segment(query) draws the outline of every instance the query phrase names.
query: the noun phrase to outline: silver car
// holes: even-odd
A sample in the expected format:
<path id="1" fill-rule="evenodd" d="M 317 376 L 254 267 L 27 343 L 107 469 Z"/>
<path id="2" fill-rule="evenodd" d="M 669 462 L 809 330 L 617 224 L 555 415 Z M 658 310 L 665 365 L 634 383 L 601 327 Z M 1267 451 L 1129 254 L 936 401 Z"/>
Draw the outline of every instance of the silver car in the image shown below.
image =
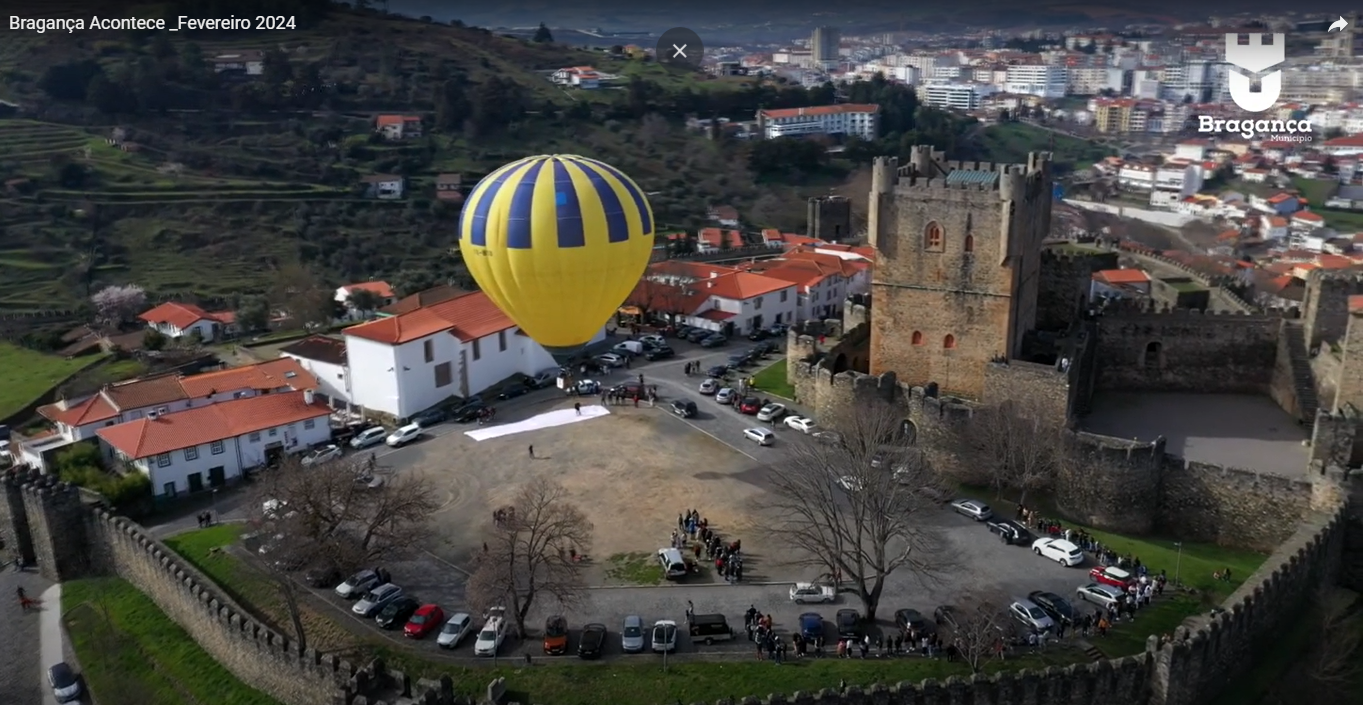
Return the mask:
<path id="1" fill-rule="evenodd" d="M 364 617 L 373 617 L 394 601 L 403 596 L 403 589 L 390 583 L 375 587 L 363 596 L 351 609 L 354 614 Z"/>
<path id="2" fill-rule="evenodd" d="M 638 653 L 643 651 L 645 647 L 645 638 L 643 630 L 643 619 L 636 615 L 630 615 L 624 618 L 622 629 L 622 650 L 627 653 Z"/>
<path id="3" fill-rule="evenodd" d="M 1104 608 L 1117 603 L 1124 599 L 1124 593 L 1115 587 L 1099 583 L 1090 583 L 1077 588 L 1076 593 L 1078 599 Z"/>
<path id="4" fill-rule="evenodd" d="M 709 396 L 718 392 L 720 388 L 720 382 L 713 378 L 707 378 L 701 382 L 698 388 L 698 392 L 703 395 Z"/>
<path id="5" fill-rule="evenodd" d="M 472 632 L 472 619 L 469 614 L 460 612 L 451 616 L 446 622 L 437 638 L 437 646 L 446 649 L 456 648 L 461 641 Z"/>
<path id="6" fill-rule="evenodd" d="M 979 522 L 988 520 L 994 516 L 991 508 L 981 501 L 972 499 L 959 499 L 949 503 L 952 510 L 958 513 L 973 519 Z"/>
<path id="7" fill-rule="evenodd" d="M 373 588 L 381 584 L 380 576 L 373 570 L 365 569 L 351 576 L 335 587 L 334 591 L 337 596 L 346 599 L 357 599 Z"/>

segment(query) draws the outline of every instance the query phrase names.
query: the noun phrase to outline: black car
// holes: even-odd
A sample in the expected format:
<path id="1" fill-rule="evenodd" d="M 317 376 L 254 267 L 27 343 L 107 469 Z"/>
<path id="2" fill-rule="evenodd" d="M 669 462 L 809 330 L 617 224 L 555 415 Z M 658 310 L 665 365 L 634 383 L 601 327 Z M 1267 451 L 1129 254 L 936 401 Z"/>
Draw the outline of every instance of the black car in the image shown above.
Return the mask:
<path id="1" fill-rule="evenodd" d="M 714 332 L 704 329 L 694 329 L 686 335 L 685 339 L 694 343 L 698 343 L 702 340 L 711 336 Z"/>
<path id="2" fill-rule="evenodd" d="M 447 418 L 447 414 L 444 409 L 436 408 L 418 413 L 409 419 L 410 423 L 415 423 L 419 425 L 423 428 L 428 428 L 444 422 Z"/>
<path id="3" fill-rule="evenodd" d="M 1054 593 L 1043 591 L 1033 591 L 1027 596 L 1053 619 L 1059 623 L 1074 624 L 1078 615 L 1074 607 L 1063 597 Z"/>
<path id="4" fill-rule="evenodd" d="M 862 618 L 859 612 L 854 609 L 841 609 L 836 614 L 835 623 L 838 636 L 842 638 L 861 638 L 861 624 Z"/>
<path id="5" fill-rule="evenodd" d="M 1012 545 L 1026 545 L 1031 543 L 1033 536 L 1026 527 L 1016 521 L 1005 519 L 997 519 L 987 522 L 987 528 L 993 533 L 999 535 L 1004 543 Z"/>
<path id="6" fill-rule="evenodd" d="M 465 423 L 473 421 L 477 419 L 479 414 L 486 408 L 486 404 L 480 400 L 474 400 L 464 404 L 450 412 L 450 419 L 460 423 Z"/>
<path id="7" fill-rule="evenodd" d="M 943 605 L 935 609 L 934 618 L 935 623 L 939 625 L 945 625 L 952 628 L 957 628 L 959 624 L 958 611 L 956 607 L 951 605 Z"/>
<path id="8" fill-rule="evenodd" d="M 706 376 L 719 379 L 724 377 L 730 370 L 729 366 L 719 365 L 709 367 L 706 371 Z"/>
<path id="9" fill-rule="evenodd" d="M 724 346 L 729 340 L 724 336 L 719 334 L 715 334 L 705 337 L 699 341 L 700 346 L 704 348 L 710 348 Z"/>
<path id="10" fill-rule="evenodd" d="M 680 399 L 672 402 L 671 407 L 672 412 L 682 418 L 691 418 L 696 416 L 697 412 L 697 405 L 691 400 Z"/>
<path id="11" fill-rule="evenodd" d="M 498 395 L 498 399 L 506 400 L 518 397 L 527 393 L 530 389 L 524 384 L 509 384 L 502 388 Z"/>
<path id="12" fill-rule="evenodd" d="M 684 325 L 678 325 L 674 331 L 674 337 L 680 339 L 689 339 L 690 336 L 696 329 L 690 326 Z"/>
<path id="13" fill-rule="evenodd" d="M 769 336 L 769 332 L 765 329 L 758 328 L 754 330 L 747 336 L 750 341 L 759 341 L 763 340 Z"/>
<path id="14" fill-rule="evenodd" d="M 758 355 L 765 356 L 773 353 L 778 350 L 777 344 L 772 341 L 769 340 L 758 343 L 753 349 Z"/>
<path id="15" fill-rule="evenodd" d="M 907 633 L 912 632 L 922 635 L 936 633 L 936 624 L 914 609 L 900 609 L 895 612 L 895 622 L 900 631 Z"/>
<path id="16" fill-rule="evenodd" d="M 730 355 L 726 362 L 731 369 L 737 369 L 751 363 L 751 359 L 748 355 L 741 353 Z"/>
<path id="17" fill-rule="evenodd" d="M 304 582 L 311 587 L 318 588 L 332 588 L 339 584 L 346 577 L 335 564 L 328 561 L 315 564 L 307 569 L 304 574 Z"/>
<path id="18" fill-rule="evenodd" d="M 675 357 L 676 353 L 671 347 L 656 347 L 646 350 L 644 356 L 646 360 L 653 361 Z"/>
<path id="19" fill-rule="evenodd" d="M 416 599 L 408 596 L 404 596 L 395 600 L 382 609 L 376 617 L 376 621 L 381 628 L 386 629 L 402 628 L 421 605 Z"/>
<path id="20" fill-rule="evenodd" d="M 607 630 L 604 624 L 593 623 L 585 625 L 579 640 L 578 654 L 580 658 L 591 659 L 601 657 L 607 634 Z"/>
<path id="21" fill-rule="evenodd" d="M 50 666 L 47 672 L 47 679 L 54 700 L 59 703 L 75 702 L 81 699 L 83 689 L 82 682 L 65 661 Z"/>

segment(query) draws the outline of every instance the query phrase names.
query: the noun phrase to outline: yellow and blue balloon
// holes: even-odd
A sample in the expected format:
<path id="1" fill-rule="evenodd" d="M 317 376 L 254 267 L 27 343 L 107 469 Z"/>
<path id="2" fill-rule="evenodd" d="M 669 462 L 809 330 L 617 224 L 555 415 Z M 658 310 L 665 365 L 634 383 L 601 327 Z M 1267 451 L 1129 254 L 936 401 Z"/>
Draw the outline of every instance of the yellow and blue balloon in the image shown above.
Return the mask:
<path id="1" fill-rule="evenodd" d="M 598 160 L 572 155 L 533 156 L 503 166 L 485 177 L 472 191 L 461 214 L 460 246 L 466 266 L 485 294 L 531 338 L 562 359 L 590 341 L 635 289 L 647 266 L 654 243 L 654 218 L 642 189 L 619 170 Z"/>

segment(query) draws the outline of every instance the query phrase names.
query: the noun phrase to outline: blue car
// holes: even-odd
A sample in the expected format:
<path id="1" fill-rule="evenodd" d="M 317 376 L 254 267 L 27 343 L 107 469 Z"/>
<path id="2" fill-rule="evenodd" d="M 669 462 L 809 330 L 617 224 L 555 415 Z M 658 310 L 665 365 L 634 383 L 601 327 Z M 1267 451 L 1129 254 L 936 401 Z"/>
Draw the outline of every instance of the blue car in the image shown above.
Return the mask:
<path id="1" fill-rule="evenodd" d="M 800 633 L 804 639 L 812 641 L 822 637 L 824 620 L 820 614 L 814 613 L 805 613 L 800 615 L 799 620 Z"/>

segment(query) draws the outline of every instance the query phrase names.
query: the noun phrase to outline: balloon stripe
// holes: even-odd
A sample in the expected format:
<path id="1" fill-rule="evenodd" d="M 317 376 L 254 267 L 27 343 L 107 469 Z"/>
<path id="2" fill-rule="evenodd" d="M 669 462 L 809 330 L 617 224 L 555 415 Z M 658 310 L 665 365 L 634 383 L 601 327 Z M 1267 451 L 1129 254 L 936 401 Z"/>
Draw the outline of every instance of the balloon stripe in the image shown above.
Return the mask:
<path id="1" fill-rule="evenodd" d="M 618 243 L 628 241 L 630 236 L 628 219 L 621 201 L 607 176 L 592 166 L 589 160 L 584 159 L 580 165 L 588 177 L 599 200 L 607 223 L 608 243 Z"/>
<path id="2" fill-rule="evenodd" d="M 539 174 L 545 161 L 535 161 L 520 176 L 514 187 L 508 215 L 506 246 L 511 249 L 532 249 L 532 230 L 534 207 L 534 194 Z"/>
<path id="3" fill-rule="evenodd" d="M 486 247 L 488 218 L 489 212 L 500 191 L 502 186 L 516 170 L 517 162 L 503 168 L 499 173 L 495 172 L 491 177 L 491 181 L 476 196 L 473 211 L 468 222 L 468 226 L 471 246 Z"/>
<path id="4" fill-rule="evenodd" d="M 592 163 L 617 179 L 631 197 L 639 215 L 643 234 L 648 235 L 654 231 L 650 209 L 641 191 L 633 181 L 613 166 L 590 158 L 585 158 L 585 161 Z"/>
<path id="5" fill-rule="evenodd" d="M 556 200 L 557 239 L 559 248 L 571 248 L 584 247 L 586 243 L 582 212 L 577 191 L 572 180 L 572 177 L 562 160 L 556 157 L 553 161 L 554 180 Z"/>

